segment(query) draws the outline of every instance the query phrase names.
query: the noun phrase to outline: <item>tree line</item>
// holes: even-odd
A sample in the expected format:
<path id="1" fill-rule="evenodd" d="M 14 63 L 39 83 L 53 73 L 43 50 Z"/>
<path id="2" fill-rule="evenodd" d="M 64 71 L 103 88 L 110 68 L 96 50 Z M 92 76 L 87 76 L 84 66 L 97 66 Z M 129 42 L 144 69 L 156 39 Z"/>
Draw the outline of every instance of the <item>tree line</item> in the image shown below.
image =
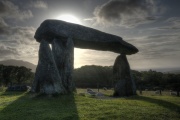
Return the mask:
<path id="1" fill-rule="evenodd" d="M 147 71 L 141 71 L 141 72 L 133 70 L 132 72 L 133 74 L 133 78 L 134 78 L 138 89 L 142 89 L 143 90 L 147 89 L 152 90 L 159 90 L 157 89 L 166 90 L 170 90 L 179 91 L 180 89 L 180 74 L 166 73 L 159 72 L 151 70 Z"/>
<path id="2" fill-rule="evenodd" d="M 73 78 L 77 87 L 82 88 L 102 88 L 104 87 L 109 88 L 113 88 L 115 84 L 114 81 L 113 77 L 112 66 L 105 66 L 85 65 L 87 66 L 83 66 L 80 68 L 74 69 Z M 180 89 L 180 74 L 164 73 L 151 70 L 147 71 L 140 71 L 132 70 L 132 76 L 135 81 L 137 88 L 137 89 L 146 90 L 146 89 L 151 90 L 159 90 L 157 89 L 166 90 L 170 90 L 179 91 Z M 22 67 L 14 66 L 8 66 L 0 65 L 0 85 L 4 85 L 5 86 L 17 84 L 19 85 L 26 84 L 31 85 L 33 80 L 34 80 L 34 74 L 35 73 L 31 72 L 31 69 L 21 66 Z"/>
<path id="3" fill-rule="evenodd" d="M 151 70 L 147 71 L 140 71 L 132 70 L 132 76 L 135 81 L 137 89 L 146 90 L 159 90 L 157 89 L 166 90 L 174 90 L 176 91 L 180 89 L 180 74 L 164 73 Z M 92 65 L 90 66 L 84 66 L 80 68 L 75 69 L 73 77 L 75 81 L 77 87 L 81 87 L 81 88 L 85 87 L 86 89 L 87 87 L 94 88 L 101 87 L 113 88 L 115 84 L 113 78 L 112 66 L 98 66 Z"/>
<path id="4" fill-rule="evenodd" d="M 98 66 L 92 65 L 90 66 L 83 66 L 80 68 L 75 69 L 73 74 L 73 78 L 75 82 L 76 86 L 76 87 L 85 88 L 91 88 L 104 87 L 108 87 L 108 88 L 113 86 L 113 80 L 112 67 L 104 66 Z"/>
<path id="5" fill-rule="evenodd" d="M 28 85 L 26 84 L 30 85 L 31 84 L 33 79 L 34 79 L 34 73 L 30 71 L 32 70 L 23 66 L 8 66 L 0 65 L 0 85 L 3 86 L 1 85 L 5 86 L 9 86 L 18 84 L 19 85 L 25 84 Z"/>

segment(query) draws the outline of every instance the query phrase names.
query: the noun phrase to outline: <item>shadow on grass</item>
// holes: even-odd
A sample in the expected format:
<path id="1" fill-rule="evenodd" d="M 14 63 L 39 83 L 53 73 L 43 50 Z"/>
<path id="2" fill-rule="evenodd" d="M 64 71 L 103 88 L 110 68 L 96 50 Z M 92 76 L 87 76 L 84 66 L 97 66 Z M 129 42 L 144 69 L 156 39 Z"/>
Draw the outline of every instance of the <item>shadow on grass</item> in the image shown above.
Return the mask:
<path id="1" fill-rule="evenodd" d="M 65 95 L 53 97 L 45 96 L 41 96 L 35 97 L 34 94 L 18 92 L 19 93 L 13 92 L 6 92 L 0 95 L 0 96 L 2 99 L 6 99 L 10 102 L 2 102 L 0 106 L 0 120 L 34 120 L 79 120 L 79 118 L 76 105 L 75 102 L 74 94 Z"/>
<path id="2" fill-rule="evenodd" d="M 8 96 L 9 97 L 22 95 L 26 93 L 27 92 L 21 92 L 7 91 L 3 91 L 5 92 L 1 92 L 0 96 Z"/>
<path id="3" fill-rule="evenodd" d="M 138 100 L 139 100 L 151 103 L 156 104 L 163 107 L 168 109 L 172 111 L 174 111 L 180 113 L 180 107 L 177 105 L 173 103 L 166 101 L 158 99 L 148 97 L 144 96 L 137 96 L 129 99 Z"/>

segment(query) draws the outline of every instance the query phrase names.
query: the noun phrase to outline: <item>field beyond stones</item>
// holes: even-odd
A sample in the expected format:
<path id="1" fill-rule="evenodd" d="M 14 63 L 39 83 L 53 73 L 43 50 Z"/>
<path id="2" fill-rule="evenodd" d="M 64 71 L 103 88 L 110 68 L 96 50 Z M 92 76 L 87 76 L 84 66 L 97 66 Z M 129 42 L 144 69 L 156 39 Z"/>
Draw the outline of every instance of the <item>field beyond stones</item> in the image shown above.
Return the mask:
<path id="1" fill-rule="evenodd" d="M 51 97 L 47 96 L 36 96 L 32 94 L 25 92 L 0 92 L 0 120 L 180 120 L 180 97 L 170 96 L 168 93 L 162 92 L 162 95 L 157 95 L 152 92 L 147 91 L 143 91 L 143 95 L 139 95 L 130 97 L 117 98 L 113 98 L 109 96 L 112 92 L 111 90 L 103 91 L 105 90 L 100 90 L 100 92 L 104 93 L 106 96 L 98 98 L 93 97 L 79 94 L 85 92 L 85 89 L 77 89 L 77 93 L 67 95 Z"/>

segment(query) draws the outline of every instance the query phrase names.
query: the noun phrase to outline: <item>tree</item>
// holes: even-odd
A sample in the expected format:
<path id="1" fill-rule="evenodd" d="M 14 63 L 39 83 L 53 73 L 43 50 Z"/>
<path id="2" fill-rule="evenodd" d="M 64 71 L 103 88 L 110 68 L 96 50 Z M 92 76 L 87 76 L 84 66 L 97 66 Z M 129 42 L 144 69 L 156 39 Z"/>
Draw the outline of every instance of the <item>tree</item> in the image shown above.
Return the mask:
<path id="1" fill-rule="evenodd" d="M 0 86 L 3 85 L 3 71 L 4 65 L 0 65 Z"/>
<path id="2" fill-rule="evenodd" d="M 0 85 L 3 85 L 8 86 L 9 84 L 11 85 L 16 84 L 29 83 L 27 84 L 32 83 L 32 81 L 34 78 L 34 73 L 30 71 L 32 70 L 22 66 L 21 67 L 15 66 L 8 66 L 0 65 Z"/>
<path id="3" fill-rule="evenodd" d="M 27 67 L 20 66 L 22 67 L 18 67 L 16 75 L 16 79 L 18 84 L 22 84 L 22 82 L 25 82 L 29 80 L 29 78 L 33 77 L 32 76 L 31 69 L 25 68 Z"/>
<path id="4" fill-rule="evenodd" d="M 13 77 L 15 74 L 15 68 L 12 66 L 7 66 L 3 68 L 3 83 L 6 87 L 9 83 L 12 85 L 12 81 Z"/>
<path id="5" fill-rule="evenodd" d="M 74 70 L 73 78 L 75 81 L 76 86 L 79 87 L 85 87 L 96 88 L 98 83 L 99 85 L 99 87 L 113 87 L 112 84 L 113 80 L 112 73 L 112 67 L 110 66 L 99 66 L 91 65 L 87 65 L 85 66 L 80 67 L 82 68 L 78 68 Z"/>

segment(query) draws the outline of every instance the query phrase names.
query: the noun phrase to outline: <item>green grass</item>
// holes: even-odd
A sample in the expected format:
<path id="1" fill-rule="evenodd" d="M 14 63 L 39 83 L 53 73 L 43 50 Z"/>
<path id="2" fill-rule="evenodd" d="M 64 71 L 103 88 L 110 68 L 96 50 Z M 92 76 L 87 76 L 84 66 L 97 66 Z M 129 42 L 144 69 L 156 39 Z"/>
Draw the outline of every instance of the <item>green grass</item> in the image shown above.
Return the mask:
<path id="1" fill-rule="evenodd" d="M 88 97 L 81 96 L 77 94 L 66 95 L 54 97 L 42 96 L 35 97 L 33 94 L 18 92 L 0 92 L 0 120 L 180 120 L 180 97 L 161 95 L 162 96 L 154 95 L 144 94 L 140 96 L 136 96 L 120 98 L 99 99 Z M 100 90 L 108 95 L 113 91 L 106 91 Z M 84 92 L 84 89 L 78 89 L 77 92 Z"/>

